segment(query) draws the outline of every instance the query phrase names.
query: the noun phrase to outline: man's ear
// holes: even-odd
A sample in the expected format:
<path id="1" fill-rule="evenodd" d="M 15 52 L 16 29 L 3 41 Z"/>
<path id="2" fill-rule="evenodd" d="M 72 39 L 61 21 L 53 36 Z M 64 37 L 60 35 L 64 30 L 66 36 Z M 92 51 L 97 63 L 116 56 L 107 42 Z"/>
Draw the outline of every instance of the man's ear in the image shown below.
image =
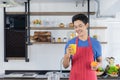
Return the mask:
<path id="1" fill-rule="evenodd" d="M 88 30 L 89 25 L 87 22 L 86 27 Z"/>

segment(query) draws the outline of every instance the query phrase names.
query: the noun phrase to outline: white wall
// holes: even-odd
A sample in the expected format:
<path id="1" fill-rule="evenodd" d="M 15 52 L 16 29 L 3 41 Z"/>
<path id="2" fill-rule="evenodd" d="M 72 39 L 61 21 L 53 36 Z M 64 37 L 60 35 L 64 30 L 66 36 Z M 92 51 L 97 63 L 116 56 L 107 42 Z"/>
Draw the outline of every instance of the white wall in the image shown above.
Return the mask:
<path id="1" fill-rule="evenodd" d="M 100 2 L 100 7 L 101 15 L 111 15 L 115 16 L 116 14 L 116 12 L 120 11 L 120 7 L 119 9 L 120 5 L 120 0 L 115 0 L 109 1 L 111 0 L 99 0 Z"/>
<path id="2" fill-rule="evenodd" d="M 98 38 L 100 35 L 100 40 L 103 40 L 103 39 L 108 42 L 107 44 L 103 44 L 102 47 L 103 61 L 103 67 L 105 67 L 107 63 L 105 59 L 107 57 L 111 57 L 111 56 L 115 58 L 115 64 L 120 64 L 120 56 L 119 58 L 120 54 L 119 55 L 120 51 L 120 48 L 119 50 L 120 46 L 119 43 L 120 45 L 120 39 L 119 41 L 120 37 L 119 38 L 120 30 L 119 32 L 120 28 L 119 25 L 120 27 L 120 15 L 118 16 L 116 17 L 118 18 L 97 18 L 93 20 L 92 19 L 93 25 L 95 22 L 95 25 L 100 26 L 104 26 L 102 25 L 107 26 L 107 30 L 104 31 L 106 32 L 102 32 L 102 30 L 99 34 L 96 30 L 96 33 L 98 33 Z M 102 36 L 102 39 L 101 38 Z"/>
<path id="3" fill-rule="evenodd" d="M 1 18 L 0 25 L 1 25 L 0 30 L 0 66 L 0 73 L 4 73 L 4 70 L 8 69 L 9 70 L 45 70 L 45 69 L 47 70 L 51 69 L 52 70 L 60 69 L 60 61 L 64 54 L 64 48 L 65 44 L 34 44 L 30 46 L 29 47 L 29 56 L 30 62 L 26 62 L 23 60 L 11 60 L 8 62 L 4 62 L 4 40 L 3 35 L 4 37 L 3 26 L 3 10 L 4 9 L 0 8 L 0 20 Z M 103 52 L 102 50 L 104 63 L 106 62 L 105 59 L 105 57 L 110 56 L 114 56 L 116 59 L 116 63 L 120 63 L 119 59 L 120 59 L 119 55 L 120 51 L 119 49 L 120 47 L 119 45 L 120 41 L 119 42 L 120 37 L 119 36 L 115 37 L 117 34 L 120 34 L 119 30 L 120 20 L 119 21 L 120 17 L 118 14 L 117 17 L 112 19 L 110 17 L 109 19 L 103 18 L 95 19 L 97 18 L 91 18 L 91 26 L 107 26 L 108 28 L 107 30 L 100 32 L 101 35 L 99 35 L 100 39 L 103 40 L 108 41 L 108 44 L 103 44 L 102 46 Z M 82 8 L 81 10 L 81 5 L 78 5 L 78 7 L 75 6 L 75 3 L 54 3 L 56 4 L 50 3 L 41 3 L 41 5 L 39 4 L 34 3 L 32 4 L 31 5 L 31 11 L 82 11 L 80 10 L 85 11 L 83 10 L 87 11 L 86 8 Z M 71 23 L 71 16 L 55 16 L 49 17 L 45 16 L 44 18 L 39 16 L 33 17 L 32 15 L 31 20 L 31 21 L 37 18 L 45 20 L 50 19 L 51 21 L 55 19 L 56 19 L 55 23 L 59 23 L 57 22 L 62 21 L 67 25 L 70 21 Z M 57 35 L 52 35 L 54 36 L 58 36 L 62 37 L 63 36 L 67 36 L 67 35 L 67 31 L 51 31 L 54 33 L 58 32 L 57 33 Z M 11 11 L 24 11 L 24 7 L 19 7 L 19 10 L 18 7 L 14 7 L 16 8 L 9 8 L 6 10 Z M 91 10 L 95 11 L 94 6 L 94 5 L 92 4 Z M 101 6 L 101 10 L 104 9 L 104 6 Z M 95 33 L 100 33 L 98 32 L 100 31 L 95 31 Z M 53 6 L 58 6 L 57 9 Z M 31 34 L 33 34 L 33 31 L 31 31 Z M 65 35 L 61 35 L 61 33 L 63 34 Z M 101 36 L 102 34 L 104 36 Z M 105 64 L 104 65 L 105 67 Z"/>

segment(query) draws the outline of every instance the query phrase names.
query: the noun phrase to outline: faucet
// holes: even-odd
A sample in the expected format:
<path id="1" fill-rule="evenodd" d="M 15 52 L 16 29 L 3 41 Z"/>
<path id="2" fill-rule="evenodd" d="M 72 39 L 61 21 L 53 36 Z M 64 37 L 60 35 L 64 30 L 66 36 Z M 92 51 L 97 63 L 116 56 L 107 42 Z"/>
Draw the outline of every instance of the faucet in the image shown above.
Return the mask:
<path id="1" fill-rule="evenodd" d="M 63 61 L 64 57 L 62 57 L 60 61 L 60 72 L 59 76 L 64 77 L 69 77 L 69 73 L 62 73 L 62 69 Z"/>
<path id="2" fill-rule="evenodd" d="M 62 59 L 60 61 L 60 72 L 62 75 L 62 70 L 63 60 L 63 56 Z"/>

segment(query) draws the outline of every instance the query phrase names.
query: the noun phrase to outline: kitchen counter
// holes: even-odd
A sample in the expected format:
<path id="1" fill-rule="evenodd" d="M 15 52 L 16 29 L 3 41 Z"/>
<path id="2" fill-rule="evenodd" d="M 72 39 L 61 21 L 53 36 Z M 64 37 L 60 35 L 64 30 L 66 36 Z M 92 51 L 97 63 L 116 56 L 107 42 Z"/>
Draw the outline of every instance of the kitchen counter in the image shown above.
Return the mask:
<path id="1" fill-rule="evenodd" d="M 38 75 L 34 77 L 26 76 L 27 77 L 23 77 L 17 76 L 19 77 L 15 76 L 17 77 L 13 76 L 14 77 L 10 76 L 12 77 L 9 76 L 9 77 L 5 75 L 0 75 L 0 80 L 47 80 L 47 76 L 45 75 Z M 108 77 L 106 78 L 98 77 L 98 80 L 120 80 L 120 77 Z M 60 77 L 60 80 L 68 80 L 68 79 L 67 75 L 66 77 Z"/>
<path id="2" fill-rule="evenodd" d="M 59 75 L 60 76 L 60 80 L 68 80 L 69 76 L 69 71 L 62 71 L 62 75 L 60 72 L 61 71 L 7 71 L 9 72 L 4 73 L 6 74 L 0 75 L 0 80 L 48 80 L 48 76 L 52 75 L 51 74 L 55 76 L 53 77 L 55 77 L 57 73 L 57 77 Z M 103 76 L 101 78 L 99 75 L 98 80 L 120 80 L 120 76 L 118 77 Z M 55 80 L 57 79 L 52 79 Z"/>
<path id="3" fill-rule="evenodd" d="M 0 80 L 49 80 L 46 78 L 0 78 Z M 102 78 L 98 78 L 98 80 L 120 80 L 120 78 L 104 78 L 106 79 Z M 60 80 L 68 80 L 68 78 L 60 78 Z"/>

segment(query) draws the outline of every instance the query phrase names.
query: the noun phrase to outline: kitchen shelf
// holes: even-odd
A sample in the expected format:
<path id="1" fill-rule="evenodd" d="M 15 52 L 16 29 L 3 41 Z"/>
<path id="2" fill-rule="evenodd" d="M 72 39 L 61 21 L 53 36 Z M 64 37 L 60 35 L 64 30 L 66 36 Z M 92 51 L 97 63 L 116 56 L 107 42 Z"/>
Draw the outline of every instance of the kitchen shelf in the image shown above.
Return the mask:
<path id="1" fill-rule="evenodd" d="M 63 16 L 70 15 L 81 14 L 79 13 L 84 14 L 88 14 L 88 12 L 32 12 L 29 14 L 34 15 L 46 15 L 44 16 L 49 15 L 54 15 L 52 16 L 60 15 L 58 16 L 62 15 Z M 91 15 L 94 15 L 96 13 L 94 12 L 90 12 Z"/>
<path id="2" fill-rule="evenodd" d="M 107 42 L 99 42 L 102 44 L 107 44 Z"/>
<path id="3" fill-rule="evenodd" d="M 46 16 L 49 15 L 50 17 L 50 15 L 54 16 L 58 15 L 61 16 L 59 15 L 64 16 L 69 15 L 82 14 L 88 14 L 88 12 L 30 12 L 31 17 L 33 14 L 33 16 L 38 15 Z M 26 14 L 28 13 L 22 12 L 6 12 L 6 14 Z M 94 15 L 96 13 L 94 12 L 90 12 L 91 15 Z"/>
<path id="4" fill-rule="evenodd" d="M 59 27 L 30 27 L 31 30 L 73 30 L 75 28 L 65 27 L 63 28 Z M 66 42 L 30 42 L 33 44 L 66 44 Z M 97 27 L 90 27 L 90 29 L 96 29 L 103 30 L 108 28 L 106 27 L 101 27 L 103 26 L 99 27 L 101 26 Z M 102 44 L 107 44 L 107 42 L 99 42 Z"/>
<path id="5" fill-rule="evenodd" d="M 107 27 L 104 27 L 100 26 L 102 27 L 98 26 L 96 27 L 90 27 L 90 29 L 100 29 L 98 30 L 103 29 L 107 29 Z"/>
<path id="6" fill-rule="evenodd" d="M 66 27 L 62 28 L 58 27 L 30 27 L 31 30 L 73 30 L 75 28 Z M 90 29 L 107 29 L 107 27 L 90 27 Z"/>
<path id="7" fill-rule="evenodd" d="M 63 27 L 65 28 L 55 27 L 30 27 L 31 30 L 73 30 L 75 28 Z"/>
<path id="8" fill-rule="evenodd" d="M 66 44 L 66 42 L 30 42 L 33 44 Z M 107 44 L 107 42 L 99 42 L 102 44 Z"/>

